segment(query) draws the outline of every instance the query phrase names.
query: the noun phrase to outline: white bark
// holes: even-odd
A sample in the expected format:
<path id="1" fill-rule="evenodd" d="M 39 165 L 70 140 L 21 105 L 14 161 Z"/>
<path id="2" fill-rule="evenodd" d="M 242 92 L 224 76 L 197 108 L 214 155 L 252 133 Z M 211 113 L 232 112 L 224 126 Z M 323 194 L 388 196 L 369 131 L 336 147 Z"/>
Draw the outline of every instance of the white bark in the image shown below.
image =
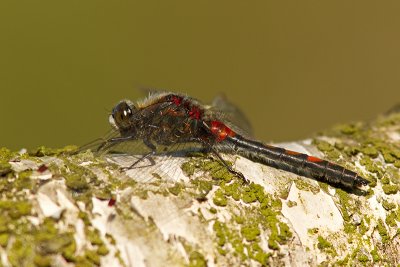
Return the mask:
<path id="1" fill-rule="evenodd" d="M 36 185 L 35 189 L 15 189 L 10 192 L 2 192 L 2 199 L 29 201 L 32 205 L 31 211 L 15 219 L 8 208 L 0 205 L 0 210 L 8 219 L 5 232 L 8 239 L 0 249 L 1 261 L 4 266 L 39 264 L 42 258 L 56 266 L 73 266 L 77 264 L 100 264 L 104 266 L 259 266 L 263 265 L 314 266 L 321 264 L 332 265 L 384 265 L 395 266 L 400 264 L 400 243 L 398 227 L 400 219 L 399 168 L 385 162 L 382 152 L 377 157 L 373 156 L 371 160 L 379 165 L 384 173 L 375 187 L 365 187 L 366 195 L 345 192 L 334 187 L 238 157 L 234 162 L 234 167 L 253 183 L 262 187 L 242 185 L 238 178 L 221 184 L 211 178 L 210 172 L 202 171 L 200 167 L 206 164 L 222 178 L 230 176 L 209 158 L 168 158 L 161 161 L 161 165 L 122 172 L 115 164 L 123 167 L 134 159 L 126 156 L 98 159 L 88 153 L 70 157 L 58 156 L 28 157 L 17 162 L 10 161 L 13 171 L 6 179 L 14 184 L 27 169 L 34 169 L 27 177 Z M 44 231 L 42 226 L 46 217 L 52 218 L 58 235 L 68 232 L 73 234 L 72 258 L 65 257 L 65 250 L 72 242 L 59 245 L 53 251 L 46 246 L 55 246 L 54 240 L 43 245 L 36 234 L 20 236 L 18 221 L 24 221 L 24 225 Z M 380 140 L 393 148 L 392 155 L 400 146 L 400 120 L 394 114 L 366 128 L 376 140 Z M 297 151 L 324 157 L 309 141 L 288 143 L 281 146 Z M 368 154 L 362 151 L 353 157 L 355 168 L 363 176 L 374 177 L 359 161 Z M 319 138 L 333 144 L 338 141 L 351 142 L 354 137 L 350 135 L 342 137 L 323 136 Z M 26 240 L 25 247 L 33 246 L 31 252 L 22 252 L 16 245 L 16 240 Z M 185 166 L 198 167 L 189 178 L 181 168 L 182 164 L 189 161 Z M 85 180 L 84 185 L 71 182 L 70 177 L 76 174 Z M 49 171 L 37 172 L 38 167 L 43 164 L 50 167 Z M 90 237 L 90 232 L 100 238 L 99 242 Z M 47 248 L 46 253 L 39 249 L 38 244 Z M 110 201 L 111 195 L 116 201 L 114 206 Z M 387 187 L 383 190 L 384 185 L 392 186 L 392 193 Z M 400 159 L 393 156 L 395 165 Z M 232 188 L 232 184 L 238 185 L 238 189 Z M 390 120 L 394 123 L 381 123 Z"/>

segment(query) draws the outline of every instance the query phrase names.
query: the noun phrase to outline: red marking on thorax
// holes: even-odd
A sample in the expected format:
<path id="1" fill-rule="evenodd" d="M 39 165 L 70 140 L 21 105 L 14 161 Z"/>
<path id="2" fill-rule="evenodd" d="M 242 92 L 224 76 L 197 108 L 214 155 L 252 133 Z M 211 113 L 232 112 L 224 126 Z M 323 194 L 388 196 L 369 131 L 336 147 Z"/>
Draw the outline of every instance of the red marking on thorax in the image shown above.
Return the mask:
<path id="1" fill-rule="evenodd" d="M 169 108 L 161 112 L 161 115 L 169 115 L 177 117 L 178 116 L 182 116 L 182 114 L 176 110 L 174 109 Z"/>
<path id="2" fill-rule="evenodd" d="M 178 96 L 173 96 L 172 95 L 171 100 L 175 105 L 179 106 L 181 104 L 182 100 L 182 98 Z"/>
<path id="3" fill-rule="evenodd" d="M 198 107 L 194 106 L 190 109 L 189 114 L 189 115 L 192 119 L 199 120 L 201 116 L 201 111 Z"/>
<path id="4" fill-rule="evenodd" d="M 307 161 L 314 162 L 319 162 L 324 161 L 322 159 L 312 156 L 308 156 L 307 159 Z"/>
<path id="5" fill-rule="evenodd" d="M 217 137 L 217 141 L 219 142 L 224 140 L 227 136 L 231 136 L 231 137 L 235 136 L 236 133 L 220 121 L 211 121 L 211 125 L 210 129 L 213 134 Z"/>

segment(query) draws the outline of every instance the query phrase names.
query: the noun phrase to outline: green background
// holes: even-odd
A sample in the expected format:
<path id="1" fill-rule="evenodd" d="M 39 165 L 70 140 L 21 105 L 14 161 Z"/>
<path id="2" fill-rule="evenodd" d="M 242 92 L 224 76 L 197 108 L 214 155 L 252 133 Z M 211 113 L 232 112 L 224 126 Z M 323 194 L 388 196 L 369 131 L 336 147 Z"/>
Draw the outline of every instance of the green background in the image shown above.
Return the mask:
<path id="1" fill-rule="evenodd" d="M 22 1 L 1 0 L 0 5 L 0 110 L 1 114 L 0 145 L 16 149 L 23 147 L 31 148 L 39 145 L 58 146 L 69 144 L 81 144 L 103 135 L 108 129 L 108 113 L 116 102 L 123 98 L 135 99 L 141 95 L 138 88 L 157 88 L 186 93 L 207 102 L 222 91 L 247 114 L 254 127 L 257 138 L 267 142 L 300 139 L 336 123 L 372 119 L 398 102 L 400 97 L 400 1 L 131 1 L 114 0 Z"/>

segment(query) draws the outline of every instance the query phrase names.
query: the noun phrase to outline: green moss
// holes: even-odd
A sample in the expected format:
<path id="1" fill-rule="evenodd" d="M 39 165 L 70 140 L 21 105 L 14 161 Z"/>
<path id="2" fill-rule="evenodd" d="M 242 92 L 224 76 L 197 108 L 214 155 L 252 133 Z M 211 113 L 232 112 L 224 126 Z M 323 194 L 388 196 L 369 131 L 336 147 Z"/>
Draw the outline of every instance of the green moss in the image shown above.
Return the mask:
<path id="1" fill-rule="evenodd" d="M 32 156 L 38 157 L 49 156 L 54 156 L 59 155 L 63 153 L 68 153 L 76 151 L 78 148 L 77 146 L 73 145 L 69 145 L 60 149 L 56 149 L 50 148 L 43 146 L 41 146 L 32 151 L 29 152 L 29 155 Z"/>
<path id="2" fill-rule="evenodd" d="M 86 191 L 89 187 L 85 177 L 81 175 L 77 174 L 71 174 L 66 177 L 66 184 L 68 188 L 75 191 L 80 192 Z"/>
<path id="3" fill-rule="evenodd" d="M 221 162 L 210 157 L 204 156 L 193 158 L 187 162 L 181 165 L 183 172 L 189 176 L 193 175 L 197 171 L 201 171 L 209 173 L 214 180 L 221 181 L 229 182 L 233 179 L 234 175 L 231 173 L 229 171 Z M 230 162 L 225 162 L 229 165 L 233 164 Z"/>
<path id="4" fill-rule="evenodd" d="M 377 248 L 373 249 L 370 253 L 372 257 L 374 263 L 375 262 L 379 262 L 381 258 L 380 257 L 377 250 L 375 249 Z"/>
<path id="5" fill-rule="evenodd" d="M 97 253 L 97 252 L 92 250 L 88 250 L 85 252 L 85 256 L 88 260 L 97 265 L 100 265 L 100 257 Z"/>
<path id="6" fill-rule="evenodd" d="M 385 194 L 396 194 L 399 190 L 399 186 L 397 185 L 390 185 L 386 184 L 382 186 L 382 188 Z"/>
<path id="7" fill-rule="evenodd" d="M 292 207 L 297 206 L 297 202 L 293 201 L 288 200 L 290 201 L 287 202 L 287 206 L 290 207 Z"/>
<path id="8" fill-rule="evenodd" d="M 234 200 L 238 201 L 241 197 L 241 185 L 237 182 L 233 182 L 228 185 L 222 186 L 222 190 L 223 189 L 225 194 L 228 196 L 232 197 Z"/>
<path id="9" fill-rule="evenodd" d="M 348 222 L 350 219 L 350 215 L 347 209 L 348 208 L 350 207 L 350 198 L 347 192 L 346 192 L 341 189 L 337 189 L 336 192 L 337 197 L 338 195 L 339 200 L 341 213 L 343 218 L 345 222 Z"/>
<path id="10" fill-rule="evenodd" d="M 345 145 L 341 142 L 338 142 L 338 141 L 334 143 L 334 147 L 339 150 L 341 150 L 341 151 L 345 149 Z"/>
<path id="11" fill-rule="evenodd" d="M 192 251 L 189 256 L 189 266 L 192 267 L 205 267 L 207 266 L 207 262 L 204 256 L 200 252 L 196 251 Z"/>
<path id="12" fill-rule="evenodd" d="M 34 249 L 31 245 L 31 239 L 30 241 L 28 236 L 27 238 L 21 237 L 17 237 L 8 252 L 8 259 L 11 265 L 14 266 L 32 266 L 33 264 L 34 258 L 35 256 Z"/>
<path id="13" fill-rule="evenodd" d="M 340 152 L 336 150 L 335 146 L 332 145 L 325 141 L 314 139 L 313 142 L 321 152 L 324 152 L 327 157 L 331 159 L 338 159 L 340 156 Z"/>
<path id="14" fill-rule="evenodd" d="M 194 173 L 196 169 L 195 164 L 191 161 L 190 161 L 183 163 L 181 166 L 181 168 L 185 175 L 190 176 L 192 176 Z"/>
<path id="15" fill-rule="evenodd" d="M 246 240 L 248 241 L 252 241 L 256 240 L 256 238 L 260 235 L 260 231 L 257 225 L 253 225 L 249 226 L 243 226 L 241 229 L 241 233 Z"/>
<path id="16" fill-rule="evenodd" d="M 300 190 L 312 192 L 314 194 L 316 194 L 320 192 L 320 188 L 317 186 L 313 185 L 307 181 L 306 181 L 303 179 L 299 178 L 294 181 L 296 185 L 296 187 Z"/>
<path id="17" fill-rule="evenodd" d="M 375 147 L 371 146 L 366 146 L 368 147 L 363 147 L 361 151 L 363 153 L 368 156 L 372 158 L 376 158 L 379 154 L 378 150 Z"/>
<path id="18" fill-rule="evenodd" d="M 268 260 L 271 255 L 270 253 L 260 252 L 259 252 L 254 255 L 253 254 L 253 259 L 257 261 L 263 265 L 261 266 L 268 266 Z"/>
<path id="19" fill-rule="evenodd" d="M 397 227 L 396 219 L 396 215 L 397 216 L 395 212 L 391 211 L 391 212 L 388 213 L 390 214 L 387 214 L 385 221 L 387 225 L 393 227 Z"/>
<path id="20" fill-rule="evenodd" d="M 52 258 L 49 256 L 42 256 L 36 255 L 34 259 L 34 262 L 36 266 L 41 267 L 50 267 L 52 262 Z"/>
<path id="21" fill-rule="evenodd" d="M 389 177 L 386 176 L 382 178 L 381 181 L 382 184 L 389 184 L 390 182 L 390 181 Z"/>
<path id="22" fill-rule="evenodd" d="M 328 152 L 334 150 L 334 147 L 332 145 L 325 141 L 318 140 L 314 140 L 314 144 L 316 144 L 318 149 L 323 152 Z"/>
<path id="23" fill-rule="evenodd" d="M 377 165 L 379 164 L 375 162 L 368 157 L 364 157 L 360 160 L 360 164 L 364 166 L 365 166 L 366 170 L 372 173 L 375 173 L 380 176 L 377 177 L 379 178 L 382 176 L 383 172 L 382 168 Z"/>
<path id="24" fill-rule="evenodd" d="M 362 220 L 359 226 L 358 225 L 359 231 L 359 232 L 362 236 L 363 235 L 368 231 L 368 226 L 366 224 L 365 220 Z"/>
<path id="25" fill-rule="evenodd" d="M 394 184 L 400 185 L 400 173 L 398 169 L 394 167 L 390 166 L 388 166 L 385 171 L 385 176 L 386 174 L 389 178 L 390 176 L 390 181 Z"/>
<path id="26" fill-rule="evenodd" d="M 318 228 L 311 228 L 307 230 L 308 234 L 313 235 L 318 234 L 319 230 Z"/>
<path id="27" fill-rule="evenodd" d="M 14 202 L 10 200 L 0 200 L 0 209 L 7 210 L 11 209 L 14 206 Z"/>
<path id="28" fill-rule="evenodd" d="M 240 232 L 236 232 L 238 227 L 234 226 L 232 230 L 228 228 L 227 224 L 217 221 L 214 223 L 213 228 L 217 238 L 218 250 L 220 254 L 224 256 L 228 254 L 232 253 L 234 257 L 239 257 L 243 263 L 249 258 L 259 262 L 265 265 L 269 256 L 269 254 L 263 251 L 259 244 L 261 238 L 259 238 L 261 231 L 259 227 L 257 215 L 253 217 L 247 217 L 247 220 L 243 219 L 239 216 L 235 217 L 231 224 L 236 222 L 240 223 Z"/>
<path id="29" fill-rule="evenodd" d="M 377 228 L 378 232 L 380 235 L 382 239 L 383 244 L 384 243 L 387 243 L 389 240 L 389 236 L 386 228 L 382 220 L 383 219 L 379 219 L 378 221 Z"/>
<path id="30" fill-rule="evenodd" d="M 268 247 L 273 250 L 279 250 L 279 246 L 275 238 L 269 238 L 268 241 Z"/>
<path id="31" fill-rule="evenodd" d="M 394 148 L 393 148 L 390 153 L 395 157 L 395 158 L 400 159 L 400 149 Z"/>
<path id="32" fill-rule="evenodd" d="M 35 240 L 38 245 L 37 249 L 40 254 L 43 255 L 57 253 L 63 251 L 63 249 L 69 245 L 73 242 L 73 238 L 72 234 L 68 233 L 59 233 L 55 232 L 55 233 L 47 231 L 48 232 L 37 232 L 35 235 Z M 42 229 L 39 231 L 45 231 L 49 229 L 47 229 Z"/>
<path id="33" fill-rule="evenodd" d="M 357 155 L 360 151 L 360 148 L 356 146 L 352 146 L 348 145 L 350 146 L 346 146 L 343 151 L 346 155 L 350 157 L 353 156 Z"/>
<path id="34" fill-rule="evenodd" d="M 245 222 L 245 218 L 242 216 L 235 216 L 234 218 L 235 222 L 239 224 L 243 224 Z"/>
<path id="35" fill-rule="evenodd" d="M 369 182 L 370 180 L 369 187 L 370 185 L 369 195 L 368 193 L 366 197 L 371 196 L 372 196 L 373 192 L 374 193 L 372 189 L 373 188 L 377 186 L 377 178 L 374 177 L 370 175 L 369 175 L 365 177 Z"/>
<path id="36" fill-rule="evenodd" d="M 7 164 L 8 162 L 17 156 L 17 154 L 4 147 L 0 147 L 0 162 L 3 163 Z"/>
<path id="37" fill-rule="evenodd" d="M 3 248 L 7 246 L 10 235 L 7 233 L 1 233 L 0 236 L 0 246 L 4 247 Z"/>
<path id="38" fill-rule="evenodd" d="M 393 163 L 397 160 L 389 153 L 385 153 L 384 152 L 383 157 L 386 163 Z"/>
<path id="39" fill-rule="evenodd" d="M 18 219 L 22 217 L 23 216 L 30 215 L 32 207 L 30 203 L 26 201 L 18 201 L 2 200 L 4 201 L 0 201 L 0 210 L 7 213 L 12 219 Z"/>
<path id="40" fill-rule="evenodd" d="M 344 222 L 344 229 L 345 233 L 349 234 L 353 234 L 355 231 L 356 230 L 356 226 L 353 224 L 349 222 Z"/>
<path id="41" fill-rule="evenodd" d="M 182 190 L 183 186 L 181 184 L 177 184 L 172 187 L 170 187 L 169 186 L 168 191 L 171 193 L 176 196 L 179 195 L 179 194 Z"/>
<path id="42" fill-rule="evenodd" d="M 256 194 L 252 191 L 247 191 L 249 192 L 243 192 L 242 196 L 242 200 L 246 203 L 251 203 L 256 201 L 257 199 L 257 198 Z"/>
<path id="43" fill-rule="evenodd" d="M 29 202 L 25 201 L 17 201 L 19 202 L 15 202 L 14 208 L 10 210 L 9 214 L 12 219 L 18 219 L 23 216 L 26 216 L 31 214 L 32 205 Z"/>
<path id="44" fill-rule="evenodd" d="M 97 254 L 102 255 L 100 256 L 104 256 L 108 254 L 109 252 L 109 251 L 106 245 L 102 244 L 104 245 L 100 245 L 97 250 Z"/>
<path id="45" fill-rule="evenodd" d="M 213 199 L 213 203 L 218 206 L 226 206 L 227 204 L 227 199 L 226 197 L 221 190 L 217 190 L 214 195 Z"/>
<path id="46" fill-rule="evenodd" d="M 3 176 L 11 172 L 12 171 L 11 166 L 8 162 L 1 162 L 0 160 L 0 176 Z"/>
<path id="47" fill-rule="evenodd" d="M 383 200 L 382 205 L 386 210 L 391 210 L 395 208 L 396 208 L 396 204 L 392 202 L 386 201 L 388 200 Z"/>
<path id="48" fill-rule="evenodd" d="M 212 182 L 203 180 L 201 179 L 194 179 L 190 182 L 196 186 L 196 189 L 199 193 L 198 198 L 203 198 L 207 196 L 210 191 L 211 191 L 213 186 Z"/>
<path id="49" fill-rule="evenodd" d="M 278 242 L 282 244 L 283 244 L 293 236 L 292 232 L 290 230 L 289 226 L 286 224 L 282 222 L 279 222 L 279 227 Z"/>
<path id="50" fill-rule="evenodd" d="M 228 230 L 226 224 L 222 223 L 218 221 L 215 221 L 214 225 L 213 223 L 213 229 L 216 234 L 217 240 L 218 245 L 220 246 L 224 246 L 226 242 L 226 234 Z"/>
<path id="51" fill-rule="evenodd" d="M 91 224 L 90 221 L 88 214 L 82 211 L 79 211 L 78 216 L 78 218 L 82 219 L 82 220 L 86 226 L 89 226 Z"/>
<path id="52" fill-rule="evenodd" d="M 394 166 L 398 168 L 400 168 L 400 160 L 396 160 L 394 163 Z"/>
<path id="53" fill-rule="evenodd" d="M 100 232 L 96 229 L 91 230 L 91 229 L 86 228 L 85 231 L 86 237 L 91 244 L 93 245 L 97 245 L 99 246 L 104 244 L 100 236 Z"/>
<path id="54" fill-rule="evenodd" d="M 76 244 L 75 239 L 72 239 L 70 244 L 64 247 L 61 252 L 62 256 L 69 262 L 75 262 L 76 260 L 75 251 L 76 253 Z"/>
<path id="55" fill-rule="evenodd" d="M 278 244 L 285 244 L 292 237 L 292 233 L 289 229 L 288 225 L 282 222 L 277 221 L 276 217 L 275 219 L 270 221 L 269 225 L 271 232 L 271 233 L 268 240 L 268 246 L 269 248 L 274 250 L 278 250 L 279 248 Z"/>
<path id="56" fill-rule="evenodd" d="M 0 216 L 0 233 L 3 233 L 8 231 L 9 230 L 8 225 L 10 222 L 10 218 L 8 216 L 4 215 L 2 216 Z"/>
<path id="57" fill-rule="evenodd" d="M 32 175 L 32 171 L 28 170 L 27 171 L 19 172 L 14 182 L 13 187 L 13 188 L 18 190 L 19 191 L 26 189 L 31 190 L 33 190 L 35 183 L 31 180 L 30 176 Z"/>
<path id="58" fill-rule="evenodd" d="M 318 236 L 318 240 L 317 247 L 322 251 L 336 255 L 337 254 L 331 242 L 330 242 L 321 236 Z"/>
<path id="59" fill-rule="evenodd" d="M 369 262 L 369 258 L 368 256 L 364 254 L 360 254 L 357 259 L 358 259 L 358 261 L 362 263 L 366 263 Z"/>
<path id="60" fill-rule="evenodd" d="M 342 125 L 341 125 L 337 127 L 340 131 L 342 133 L 346 135 L 352 135 L 356 133 L 357 131 L 358 133 L 359 127 L 356 126 L 358 125 L 352 124 L 344 124 Z"/>

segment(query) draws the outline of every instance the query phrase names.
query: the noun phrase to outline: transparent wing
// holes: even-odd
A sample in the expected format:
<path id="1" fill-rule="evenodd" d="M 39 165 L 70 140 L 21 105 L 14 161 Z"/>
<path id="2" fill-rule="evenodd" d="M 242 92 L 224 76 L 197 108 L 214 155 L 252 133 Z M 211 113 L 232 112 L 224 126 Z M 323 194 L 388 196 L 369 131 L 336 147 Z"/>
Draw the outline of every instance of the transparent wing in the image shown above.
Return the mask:
<path id="1" fill-rule="evenodd" d="M 244 136 L 249 137 L 253 137 L 253 130 L 251 124 L 248 119 L 239 107 L 234 104 L 230 102 L 224 94 L 220 94 L 219 96 L 215 97 L 210 108 L 211 112 L 216 114 L 217 117 L 221 120 L 229 127 L 236 132 Z"/>

